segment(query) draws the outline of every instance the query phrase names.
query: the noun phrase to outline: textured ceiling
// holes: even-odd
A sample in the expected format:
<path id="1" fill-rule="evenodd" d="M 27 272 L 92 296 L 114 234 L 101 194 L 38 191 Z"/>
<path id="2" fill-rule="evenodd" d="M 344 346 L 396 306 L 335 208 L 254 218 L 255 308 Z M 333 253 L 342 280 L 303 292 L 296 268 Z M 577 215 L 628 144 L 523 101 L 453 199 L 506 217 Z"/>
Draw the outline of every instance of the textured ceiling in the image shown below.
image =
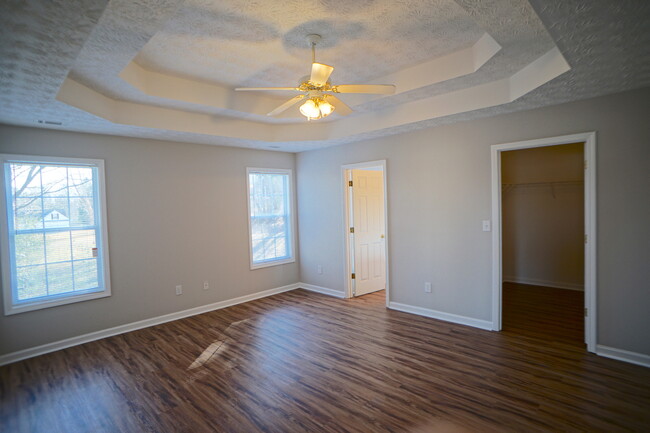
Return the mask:
<path id="1" fill-rule="evenodd" d="M 336 82 L 359 82 L 379 77 L 471 45 L 485 32 L 454 0 L 444 0 L 397 2 L 393 0 L 368 0 L 364 1 L 334 0 L 307 1 L 295 0 L 259 3 L 229 0 L 216 2 L 197 0 L 187 0 L 172 18 L 146 44 L 134 60 L 146 68 L 189 78 L 235 86 L 248 86 L 293 85 L 310 70 L 311 56 L 305 36 L 314 33 L 324 36 L 318 45 L 317 61 L 336 65 Z"/>
<path id="2" fill-rule="evenodd" d="M 43 127 L 37 120 L 62 122 L 60 129 L 213 144 L 299 151 L 404 132 L 435 125 L 576 100 L 650 85 L 650 37 L 646 27 L 650 17 L 650 1 L 562 0 L 459 0 L 429 1 L 361 0 L 281 1 L 134 0 L 43 2 L 5 1 L 0 21 L 0 122 Z M 148 95 L 133 87 L 118 76 L 132 61 L 147 69 L 178 77 L 230 87 L 245 85 L 291 85 L 308 70 L 310 55 L 303 42 L 305 33 L 323 33 L 323 47 L 317 52 L 319 60 L 337 67 L 332 77 L 337 83 L 374 80 L 470 46 L 486 32 L 503 48 L 475 72 L 369 102 L 370 98 L 350 95 L 356 118 L 390 112 L 413 101 L 496 81 L 514 74 L 556 45 L 572 69 L 511 102 L 451 115 L 389 123 L 384 129 L 379 119 L 375 129 L 330 139 L 302 139 L 276 143 L 260 140 L 114 123 L 55 100 L 66 76 L 114 100 L 256 122 L 269 122 L 264 113 L 204 105 Z M 297 119 L 279 119 L 280 125 Z"/>
<path id="3" fill-rule="evenodd" d="M 75 62 L 70 75 L 79 82 L 115 99 L 263 122 L 288 122 L 305 121 L 295 108 L 292 119 L 265 117 L 266 109 L 253 112 L 208 106 L 191 105 L 175 100 L 166 100 L 136 91 L 118 75 L 132 59 L 142 67 L 171 75 L 229 86 L 293 86 L 310 70 L 311 54 L 306 42 L 306 34 L 317 33 L 324 37 L 317 52 L 317 60 L 336 66 L 331 80 L 336 84 L 359 83 L 380 78 L 388 74 L 472 45 L 487 29 L 503 48 L 494 59 L 474 74 L 402 93 L 376 101 L 376 97 L 364 95 L 346 95 L 342 98 L 359 113 L 382 110 L 410 101 L 497 80 L 511 75 L 533 61 L 555 45 L 533 10 L 525 0 L 454 1 L 450 0 L 371 0 L 352 2 L 343 0 L 250 2 L 246 0 L 188 0 L 184 2 L 171 0 L 112 0 Z M 275 94 L 276 106 L 289 98 L 284 94 Z M 251 97 L 240 93 L 235 98 Z"/>

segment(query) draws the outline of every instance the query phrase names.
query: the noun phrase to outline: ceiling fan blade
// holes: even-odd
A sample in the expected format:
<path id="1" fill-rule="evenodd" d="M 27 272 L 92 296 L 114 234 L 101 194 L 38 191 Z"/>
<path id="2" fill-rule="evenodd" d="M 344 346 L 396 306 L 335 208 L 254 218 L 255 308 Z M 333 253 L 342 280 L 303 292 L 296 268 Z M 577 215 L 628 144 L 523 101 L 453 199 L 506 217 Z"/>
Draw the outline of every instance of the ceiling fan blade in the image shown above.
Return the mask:
<path id="1" fill-rule="evenodd" d="M 243 88 L 235 88 L 236 91 L 261 91 L 272 90 L 291 91 L 300 91 L 300 89 L 295 87 L 245 87 Z"/>
<path id="2" fill-rule="evenodd" d="M 328 94 L 325 95 L 325 99 L 332 104 L 335 108 L 335 112 L 339 114 L 344 116 L 349 114 L 354 111 L 346 104 L 334 95 Z"/>
<path id="3" fill-rule="evenodd" d="M 267 116 L 273 116 L 279 114 L 283 112 L 301 100 L 305 98 L 306 95 L 302 94 L 303 95 L 298 95 L 293 98 L 292 98 L 276 108 L 267 114 Z"/>
<path id="4" fill-rule="evenodd" d="M 394 94 L 396 89 L 394 85 L 338 85 L 336 86 L 332 86 L 332 91 L 336 93 L 354 93 L 377 94 Z"/>
<path id="5" fill-rule="evenodd" d="M 323 64 L 314 62 L 312 65 L 311 75 L 309 81 L 313 84 L 317 86 L 322 86 L 326 84 L 334 68 L 328 65 Z"/>

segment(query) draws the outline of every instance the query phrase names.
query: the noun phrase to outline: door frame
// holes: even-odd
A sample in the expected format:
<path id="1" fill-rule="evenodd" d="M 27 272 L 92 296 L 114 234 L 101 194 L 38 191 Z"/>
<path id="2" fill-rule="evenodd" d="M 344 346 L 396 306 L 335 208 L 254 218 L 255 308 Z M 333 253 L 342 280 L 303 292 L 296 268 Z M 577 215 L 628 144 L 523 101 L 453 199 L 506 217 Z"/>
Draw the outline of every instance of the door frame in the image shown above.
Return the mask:
<path id="1" fill-rule="evenodd" d="M 493 331 L 500 331 L 502 327 L 502 219 L 501 170 L 501 152 L 505 151 L 559 145 L 580 142 L 584 142 L 584 157 L 585 161 L 584 184 L 584 228 L 586 239 L 584 253 L 584 297 L 586 311 L 585 330 L 585 341 L 589 352 L 596 352 L 597 312 L 597 302 L 596 248 L 597 244 L 596 229 L 596 132 L 585 132 L 576 134 L 501 144 L 491 146 L 491 174 L 493 231 L 492 236 L 492 303 Z"/>
<path id="2" fill-rule="evenodd" d="M 343 237 L 346 251 L 345 260 L 344 289 L 345 287 L 344 298 L 351 298 L 353 295 L 353 281 L 351 277 L 353 266 L 352 262 L 353 254 L 353 248 L 352 239 L 349 232 L 350 223 L 351 197 L 348 181 L 348 171 L 353 169 L 374 168 L 381 167 L 383 175 L 384 211 L 384 231 L 385 237 L 384 241 L 385 257 L 386 301 L 386 307 L 388 307 L 390 301 L 389 274 L 389 252 L 388 213 L 387 174 L 387 167 L 386 160 L 371 161 L 351 164 L 346 164 L 341 166 L 343 213 Z"/>

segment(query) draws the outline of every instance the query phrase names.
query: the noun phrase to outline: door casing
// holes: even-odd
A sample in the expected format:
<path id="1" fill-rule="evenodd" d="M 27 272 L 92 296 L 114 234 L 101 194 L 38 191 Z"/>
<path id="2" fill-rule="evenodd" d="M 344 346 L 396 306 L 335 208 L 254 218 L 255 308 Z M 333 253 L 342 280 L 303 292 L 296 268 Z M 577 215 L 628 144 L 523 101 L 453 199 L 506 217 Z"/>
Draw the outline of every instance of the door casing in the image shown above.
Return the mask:
<path id="1" fill-rule="evenodd" d="M 345 298 L 351 298 L 353 295 L 353 286 L 354 282 L 351 277 L 353 266 L 352 267 L 353 248 L 349 231 L 350 224 L 351 200 L 351 196 L 348 181 L 348 174 L 351 169 L 376 168 L 381 168 L 383 175 L 384 211 L 384 228 L 385 240 L 384 244 L 385 252 L 386 303 L 386 307 L 388 307 L 390 300 L 389 255 L 390 247 L 389 249 L 390 238 L 388 230 L 388 211 L 387 170 L 386 160 L 372 161 L 342 165 L 341 170 L 342 187 L 343 215 L 344 228 L 343 232 L 346 252 L 345 261 L 345 285 Z"/>
<path id="2" fill-rule="evenodd" d="M 492 230 L 492 329 L 499 332 L 502 327 L 502 207 L 501 184 L 501 152 L 505 151 L 584 142 L 584 157 L 585 161 L 584 184 L 584 227 L 586 238 L 584 253 L 585 263 L 584 275 L 585 279 L 584 287 L 585 307 L 587 314 L 585 321 L 585 341 L 589 352 L 596 352 L 597 312 L 597 301 L 596 248 L 597 244 L 596 233 L 596 132 L 588 132 L 576 134 L 510 143 L 491 145 Z"/>

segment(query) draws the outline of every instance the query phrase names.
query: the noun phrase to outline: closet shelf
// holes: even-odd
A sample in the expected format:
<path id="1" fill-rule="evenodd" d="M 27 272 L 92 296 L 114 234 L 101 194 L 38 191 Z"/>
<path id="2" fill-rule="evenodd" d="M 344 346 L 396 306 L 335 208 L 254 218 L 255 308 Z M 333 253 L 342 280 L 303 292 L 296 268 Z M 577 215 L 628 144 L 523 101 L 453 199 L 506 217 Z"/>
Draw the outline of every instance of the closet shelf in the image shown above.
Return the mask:
<path id="1" fill-rule="evenodd" d="M 554 181 L 540 182 L 518 183 L 503 183 L 502 188 L 510 187 L 527 186 L 541 186 L 548 185 L 552 186 L 573 185 L 583 185 L 584 181 L 581 180 L 577 181 Z"/>
<path id="2" fill-rule="evenodd" d="M 556 187 L 565 186 L 575 186 L 584 185 L 584 181 L 556 181 L 542 182 L 520 183 L 502 183 L 502 190 L 504 194 L 516 187 L 546 186 L 551 186 L 550 190 L 552 194 L 553 198 L 556 198 Z"/>

